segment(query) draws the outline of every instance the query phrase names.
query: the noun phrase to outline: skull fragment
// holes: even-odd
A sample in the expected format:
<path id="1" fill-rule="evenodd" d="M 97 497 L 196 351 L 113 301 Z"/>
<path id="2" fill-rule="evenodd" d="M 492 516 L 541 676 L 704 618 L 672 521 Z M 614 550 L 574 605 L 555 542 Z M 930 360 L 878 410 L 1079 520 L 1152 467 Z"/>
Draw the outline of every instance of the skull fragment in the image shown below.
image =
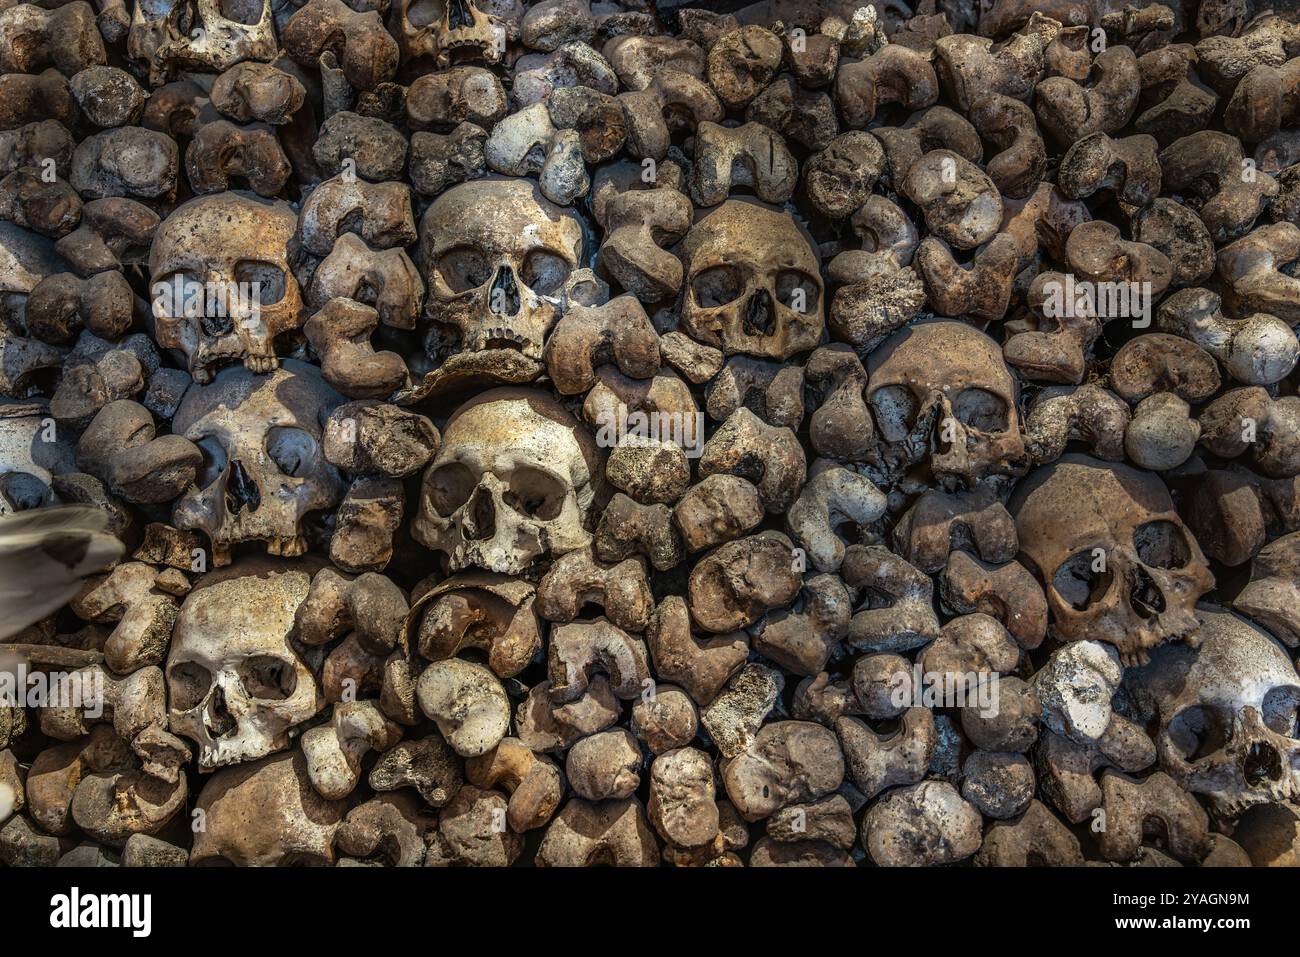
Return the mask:
<path id="1" fill-rule="evenodd" d="M 490 0 L 395 0 L 389 28 L 396 36 L 402 49 L 403 61 L 409 63 L 425 57 L 431 58 L 439 68 L 472 61 L 499 62 L 505 51 L 507 42 L 518 34 L 517 20 L 523 9 L 518 0 L 503 3 Z"/>

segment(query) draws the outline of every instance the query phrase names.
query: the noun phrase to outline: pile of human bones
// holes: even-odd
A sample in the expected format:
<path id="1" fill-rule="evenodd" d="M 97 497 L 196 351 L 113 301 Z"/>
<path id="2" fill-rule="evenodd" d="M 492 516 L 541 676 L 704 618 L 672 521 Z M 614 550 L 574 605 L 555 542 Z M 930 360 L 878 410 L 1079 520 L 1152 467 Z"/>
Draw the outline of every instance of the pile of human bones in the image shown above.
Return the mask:
<path id="1" fill-rule="evenodd" d="M 7 864 L 782 865 L 1294 863 L 1299 795 L 1300 399 L 1295 394 L 1300 312 L 1300 23 L 1243 0 L 1123 4 L 1092 0 L 923 0 L 917 6 L 778 1 L 732 12 L 565 0 L 310 0 L 306 3 L 55 1 L 0 11 L 1 450 L 4 511 L 80 501 L 105 509 L 127 557 L 0 651 L 38 672 L 83 678 L 98 707 L 0 708 L 0 860 Z M 1135 309 L 1052 308 L 1060 286 L 1139 291 Z"/>

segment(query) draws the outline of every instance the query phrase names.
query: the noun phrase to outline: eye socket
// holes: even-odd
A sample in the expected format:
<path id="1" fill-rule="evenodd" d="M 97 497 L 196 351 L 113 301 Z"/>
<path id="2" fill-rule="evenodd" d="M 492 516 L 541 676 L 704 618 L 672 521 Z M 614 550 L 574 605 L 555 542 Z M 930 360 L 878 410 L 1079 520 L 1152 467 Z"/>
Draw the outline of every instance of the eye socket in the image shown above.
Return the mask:
<path id="1" fill-rule="evenodd" d="M 206 489 L 226 470 L 228 461 L 226 453 L 219 441 L 214 436 L 205 436 L 197 440 L 196 444 L 202 454 L 202 461 L 196 475 L 196 484 L 201 489 Z"/>
<path id="2" fill-rule="evenodd" d="M 250 696 L 261 699 L 284 700 L 291 696 L 296 689 L 297 681 L 296 671 L 290 662 L 273 656 L 262 655 L 251 657 L 242 662 L 238 669 L 238 673 L 246 691 Z"/>
<path id="3" fill-rule="evenodd" d="M 1175 523 L 1165 520 L 1157 520 L 1140 525 L 1133 532 L 1134 546 L 1141 561 L 1148 566 L 1163 569 L 1175 569 L 1185 567 L 1191 559 L 1190 550 L 1184 533 Z"/>
<path id="4" fill-rule="evenodd" d="M 1297 713 L 1300 708 L 1300 687 L 1283 685 L 1273 688 L 1265 695 L 1261 706 L 1264 724 L 1275 732 L 1291 738 L 1300 738 L 1300 730 Z"/>
<path id="5" fill-rule="evenodd" d="M 1009 418 L 1007 405 L 1003 399 L 983 389 L 971 387 L 962 390 L 956 397 L 952 404 L 954 416 L 964 425 L 976 431 L 987 432 L 1005 432 L 1009 426 Z"/>
<path id="6" fill-rule="evenodd" d="M 563 507 L 568 490 L 558 478 L 538 469 L 522 467 L 513 471 L 510 476 L 508 489 L 504 495 L 505 502 L 516 510 L 530 517 L 549 522 L 558 517 Z"/>
<path id="7" fill-rule="evenodd" d="M 294 477 L 301 477 L 311 471 L 318 461 L 319 449 L 316 439 L 304 430 L 293 427 L 274 427 L 268 431 L 265 450 L 283 474 Z"/>
<path id="8" fill-rule="evenodd" d="M 1108 591 L 1113 580 L 1108 561 L 1102 571 L 1095 570 L 1096 558 L 1093 549 L 1089 548 L 1076 553 L 1060 565 L 1053 576 L 1052 583 L 1057 593 L 1077 611 L 1083 611 L 1101 599 Z"/>
<path id="9" fill-rule="evenodd" d="M 729 265 L 718 265 L 706 269 L 695 275 L 691 281 L 691 291 L 697 305 L 703 308 L 717 308 L 735 301 L 744 291 L 744 279 L 739 269 Z"/>
<path id="10" fill-rule="evenodd" d="M 444 12 L 444 5 L 443 0 L 416 0 L 407 7 L 407 19 L 413 27 L 423 27 L 440 20 Z"/>
<path id="11" fill-rule="evenodd" d="M 884 386 L 872 393 L 870 400 L 876 417 L 876 423 L 885 439 L 890 442 L 898 442 L 905 438 L 915 423 L 919 410 L 918 400 L 909 390 L 901 386 Z"/>
<path id="12" fill-rule="evenodd" d="M 1168 730 L 1170 739 L 1183 760 L 1190 762 L 1198 761 L 1220 750 L 1227 741 L 1222 724 L 1211 710 L 1199 705 L 1193 705 L 1178 713 L 1169 723 Z"/>
<path id="13" fill-rule="evenodd" d="M 257 300 L 260 305 L 267 306 L 280 302 L 284 298 L 287 288 L 286 277 L 283 269 L 273 263 L 254 260 L 239 261 L 234 268 L 235 281 L 241 284 L 239 292 L 241 297 L 250 294 L 252 284 L 257 283 Z"/>
<path id="14" fill-rule="evenodd" d="M 819 302 L 819 290 L 817 284 L 813 278 L 799 270 L 784 270 L 777 275 L 775 286 L 778 302 L 802 315 L 817 313 Z"/>
<path id="15" fill-rule="evenodd" d="M 151 303 L 155 317 L 178 319 L 204 317 L 207 312 L 206 294 L 203 276 L 181 269 L 159 277 L 152 285 L 150 291 L 152 298 Z"/>
<path id="16" fill-rule="evenodd" d="M 260 22 L 264 5 L 258 0 L 219 0 L 219 7 L 220 15 L 226 19 L 245 25 L 255 25 Z"/>
<path id="17" fill-rule="evenodd" d="M 448 517 L 467 502 L 478 483 L 478 479 L 468 467 L 458 462 L 452 462 L 444 465 L 432 473 L 425 482 L 425 494 L 429 504 L 440 517 Z"/>
<path id="18" fill-rule="evenodd" d="M 547 250 L 538 249 L 530 252 L 523 263 L 521 279 L 524 285 L 540 295 L 553 295 L 561 290 L 571 271 L 570 265 L 561 257 Z"/>
<path id="19" fill-rule="evenodd" d="M 438 260 L 436 270 L 444 283 L 452 292 L 457 294 L 481 287 L 491 279 L 493 270 L 492 265 L 484 254 L 477 249 L 462 246 L 453 248 L 443 253 Z"/>
<path id="20" fill-rule="evenodd" d="M 179 711 L 188 711 L 199 705 L 206 697 L 213 683 L 213 676 L 209 670 L 195 661 L 178 662 L 169 672 L 169 696 L 172 708 Z"/>

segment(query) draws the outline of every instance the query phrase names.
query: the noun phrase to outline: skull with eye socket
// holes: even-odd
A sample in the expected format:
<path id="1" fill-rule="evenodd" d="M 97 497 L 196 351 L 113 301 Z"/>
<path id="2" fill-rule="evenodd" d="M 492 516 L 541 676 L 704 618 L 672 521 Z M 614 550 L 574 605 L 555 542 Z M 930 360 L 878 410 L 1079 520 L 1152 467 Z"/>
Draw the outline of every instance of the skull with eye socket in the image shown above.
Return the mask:
<path id="1" fill-rule="evenodd" d="M 532 571 L 536 559 L 580 549 L 592 542 L 588 526 L 600 498 L 603 464 L 596 444 L 585 428 L 550 395 L 536 390 L 506 388 L 487 391 L 453 413 L 443 432 L 443 446 L 423 476 L 419 513 L 412 525 L 412 537 L 428 547 L 446 554 L 451 572 L 473 566 L 513 576 Z"/>
<path id="2" fill-rule="evenodd" d="M 208 383 L 219 365 L 240 358 L 249 370 L 263 374 L 276 368 L 275 337 L 300 328 L 304 320 L 300 288 L 288 265 L 288 246 L 298 219 L 289 204 L 235 191 L 199 197 L 181 205 L 159 225 L 151 248 L 150 269 L 157 342 L 163 347 L 178 349 L 186 355 L 190 373 L 197 383 Z"/>
<path id="3" fill-rule="evenodd" d="M 1145 663 L 1149 650 L 1168 640 L 1183 638 L 1194 644 L 1197 622 L 1194 612 L 1196 601 L 1214 585 L 1214 578 L 1197 542 L 1176 512 L 1166 486 L 1157 475 L 1119 464 L 1103 463 L 1082 455 L 1070 454 L 1035 472 L 1019 484 L 1009 506 L 1015 520 L 1021 555 L 1042 579 L 1056 634 L 1063 640 L 1100 640 L 1116 647 L 1125 665 Z"/>
<path id="4" fill-rule="evenodd" d="M 297 608 L 307 596 L 315 563 L 272 563 L 265 558 L 248 560 L 202 577 L 185 599 L 175 624 L 166 669 L 170 729 L 197 743 L 200 770 L 256 759 L 288 746 L 290 731 L 319 712 L 325 701 L 314 676 L 289 642 Z"/>
<path id="5" fill-rule="evenodd" d="M 425 310 L 435 324 L 426 349 L 434 360 L 451 351 L 467 354 L 509 349 L 530 360 L 539 374 L 544 339 L 558 317 L 569 276 L 581 263 L 584 243 L 584 227 L 574 211 L 556 206 L 543 197 L 535 183 L 522 179 L 484 179 L 461 184 L 440 195 L 425 212 L 421 222 L 419 255 L 429 291 Z M 438 339 L 450 333 L 459 342 L 440 345 Z"/>
<path id="6" fill-rule="evenodd" d="M 1300 800 L 1300 731 L 1297 727 L 1297 707 L 1300 703 L 1300 677 L 1286 652 L 1275 639 L 1245 619 L 1221 609 L 1204 606 L 1197 610 L 1199 646 L 1168 645 L 1152 650 L 1148 665 L 1126 672 L 1124 686 L 1140 718 L 1159 729 L 1155 736 L 1160 766 L 1186 790 L 1208 797 L 1217 815 L 1232 818 L 1253 805 Z"/>
<path id="7" fill-rule="evenodd" d="M 721 349 L 727 355 L 742 354 L 784 361 L 819 344 L 824 333 L 823 292 L 819 258 L 809 238 L 801 231 L 790 214 L 741 200 L 728 200 L 693 225 L 678 250 L 687 271 L 680 313 L 681 329 L 695 340 Z"/>
<path id="8" fill-rule="evenodd" d="M 390 30 L 398 39 L 404 63 L 409 64 L 423 57 L 431 58 L 439 68 L 477 60 L 495 64 L 502 59 L 508 42 L 517 38 L 519 21 L 523 13 L 521 0 L 396 0 L 390 20 Z"/>
<path id="9" fill-rule="evenodd" d="M 1018 384 L 1003 360 L 1000 347 L 987 335 L 962 322 L 940 321 L 919 323 L 896 332 L 872 352 L 868 360 L 869 382 L 867 399 L 890 458 L 905 467 L 929 456 L 930 470 L 942 485 L 971 485 L 989 476 L 1016 473 L 1025 448 L 1018 413 Z"/>
<path id="10" fill-rule="evenodd" d="M 257 376 L 242 367 L 227 367 L 209 385 L 190 388 L 173 418 L 172 430 L 196 443 L 205 456 L 195 484 L 173 506 L 173 524 L 178 528 L 199 528 L 210 537 L 215 565 L 229 564 L 232 546 L 245 541 L 264 541 L 269 554 L 298 556 L 307 549 L 303 523 L 310 512 L 335 508 L 343 498 L 345 484 L 337 469 L 326 461 L 321 446 L 323 426 L 331 411 L 345 400 L 325 383 L 316 367 L 294 360 L 286 360 L 281 368 L 266 376 Z"/>

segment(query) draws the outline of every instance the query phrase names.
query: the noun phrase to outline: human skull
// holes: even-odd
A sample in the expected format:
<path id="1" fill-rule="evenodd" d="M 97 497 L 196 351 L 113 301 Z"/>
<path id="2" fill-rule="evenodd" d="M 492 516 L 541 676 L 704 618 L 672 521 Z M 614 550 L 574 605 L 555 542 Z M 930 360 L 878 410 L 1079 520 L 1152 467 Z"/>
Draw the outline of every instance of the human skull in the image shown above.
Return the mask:
<path id="1" fill-rule="evenodd" d="M 907 465 L 929 453 L 930 468 L 937 479 L 946 484 L 972 484 L 990 475 L 1011 473 L 1025 451 L 1018 410 L 1018 384 L 1003 360 L 1001 348 L 987 335 L 960 321 L 923 322 L 900 330 L 883 342 L 869 357 L 868 401 L 883 441 L 899 449 Z"/>
<path id="2" fill-rule="evenodd" d="M 678 251 L 687 271 L 679 320 L 683 331 L 696 340 L 721 349 L 726 355 L 741 354 L 784 360 L 818 345 L 824 332 L 823 287 L 818 256 L 809 238 L 801 231 L 790 214 L 741 200 L 729 200 L 704 216 L 688 232 Z"/>
<path id="3" fill-rule="evenodd" d="M 473 60 L 499 63 L 505 53 L 507 42 L 516 37 L 518 17 L 523 13 L 519 1 L 495 2 L 491 0 L 397 0 L 393 7 L 392 27 L 401 47 L 403 62 L 410 63 L 422 57 L 431 57 L 439 68 Z"/>
<path id="4" fill-rule="evenodd" d="M 415 539 L 428 547 L 447 554 L 452 572 L 474 566 L 506 574 L 521 574 L 541 555 L 559 555 L 590 544 L 591 536 L 586 526 L 603 474 L 603 464 L 589 432 L 548 394 L 531 389 L 504 388 L 487 391 L 459 408 L 444 428 L 442 448 L 423 476 L 420 509 L 411 531 Z"/>
<path id="5" fill-rule="evenodd" d="M 573 212 L 543 198 L 536 184 L 526 179 L 487 179 L 464 183 L 445 192 L 429 206 L 422 219 L 419 256 L 429 289 L 426 309 L 431 319 L 459 330 L 461 352 L 476 352 L 499 348 L 517 350 L 530 359 L 540 360 L 545 336 L 556 320 L 566 280 L 581 263 L 584 240 L 583 224 Z"/>
<path id="6" fill-rule="evenodd" d="M 267 559 L 253 559 L 204 575 L 186 597 L 175 623 L 166 669 L 170 729 L 198 744 L 198 759 L 201 770 L 252 760 L 288 746 L 290 730 L 322 710 L 325 699 L 313 675 L 289 643 L 297 609 L 308 593 L 312 568 L 298 563 L 272 565 Z"/>
<path id="7" fill-rule="evenodd" d="M 337 470 L 325 460 L 321 446 L 323 425 L 330 412 L 344 400 L 323 381 L 317 367 L 287 359 L 281 369 L 260 377 L 241 367 L 227 367 L 209 385 L 191 387 L 173 418 L 172 431 L 196 443 L 205 456 L 194 486 L 177 500 L 172 514 L 175 527 L 203 529 L 212 543 L 214 564 L 228 564 L 232 545 L 247 541 L 265 541 L 269 554 L 297 556 L 307 549 L 302 522 L 309 511 L 335 508 L 342 499 L 346 485 Z"/>
<path id="8" fill-rule="evenodd" d="M 190 373 L 198 384 L 210 382 L 216 366 L 223 360 L 242 358 L 248 369 L 262 374 L 276 368 L 275 336 L 299 328 L 304 320 L 300 288 L 288 264 L 288 243 L 296 227 L 297 217 L 288 203 L 263 199 L 244 192 L 230 191 L 195 198 L 179 207 L 160 224 L 150 254 L 151 285 L 159 345 L 180 350 L 187 356 Z"/>
<path id="9" fill-rule="evenodd" d="M 42 404 L 24 402 L 0 402 L 0 516 L 53 503 L 57 500 L 51 488 L 52 476 L 76 471 L 76 446 L 56 424 Z"/>
<path id="10" fill-rule="evenodd" d="M 1009 506 L 1015 520 L 1021 553 L 1043 581 L 1056 633 L 1064 640 L 1099 640 L 1116 646 L 1125 665 L 1145 663 L 1148 651 L 1166 640 L 1192 636 L 1198 626 L 1194 612 L 1197 599 L 1214 585 L 1214 579 L 1198 544 L 1177 513 L 1160 477 L 1122 464 L 1105 463 L 1073 453 L 1037 471 L 1019 484 Z"/>
<path id="11" fill-rule="evenodd" d="M 1200 641 L 1198 646 L 1168 645 L 1152 650 L 1147 666 L 1127 672 L 1124 685 L 1140 715 L 1160 727 L 1156 739 L 1160 766 L 1186 790 L 1208 797 L 1217 814 L 1232 818 L 1255 804 L 1296 801 L 1300 796 L 1300 736 L 1297 732 L 1297 707 L 1300 703 L 1300 676 L 1282 646 L 1251 622 L 1227 611 L 1203 606 L 1196 611 Z"/>
<path id="12" fill-rule="evenodd" d="M 136 0 L 127 38 L 127 51 L 130 58 L 148 62 L 151 85 L 157 86 L 182 69 L 218 73 L 243 60 L 272 61 L 279 52 L 273 21 L 272 0 Z"/>

